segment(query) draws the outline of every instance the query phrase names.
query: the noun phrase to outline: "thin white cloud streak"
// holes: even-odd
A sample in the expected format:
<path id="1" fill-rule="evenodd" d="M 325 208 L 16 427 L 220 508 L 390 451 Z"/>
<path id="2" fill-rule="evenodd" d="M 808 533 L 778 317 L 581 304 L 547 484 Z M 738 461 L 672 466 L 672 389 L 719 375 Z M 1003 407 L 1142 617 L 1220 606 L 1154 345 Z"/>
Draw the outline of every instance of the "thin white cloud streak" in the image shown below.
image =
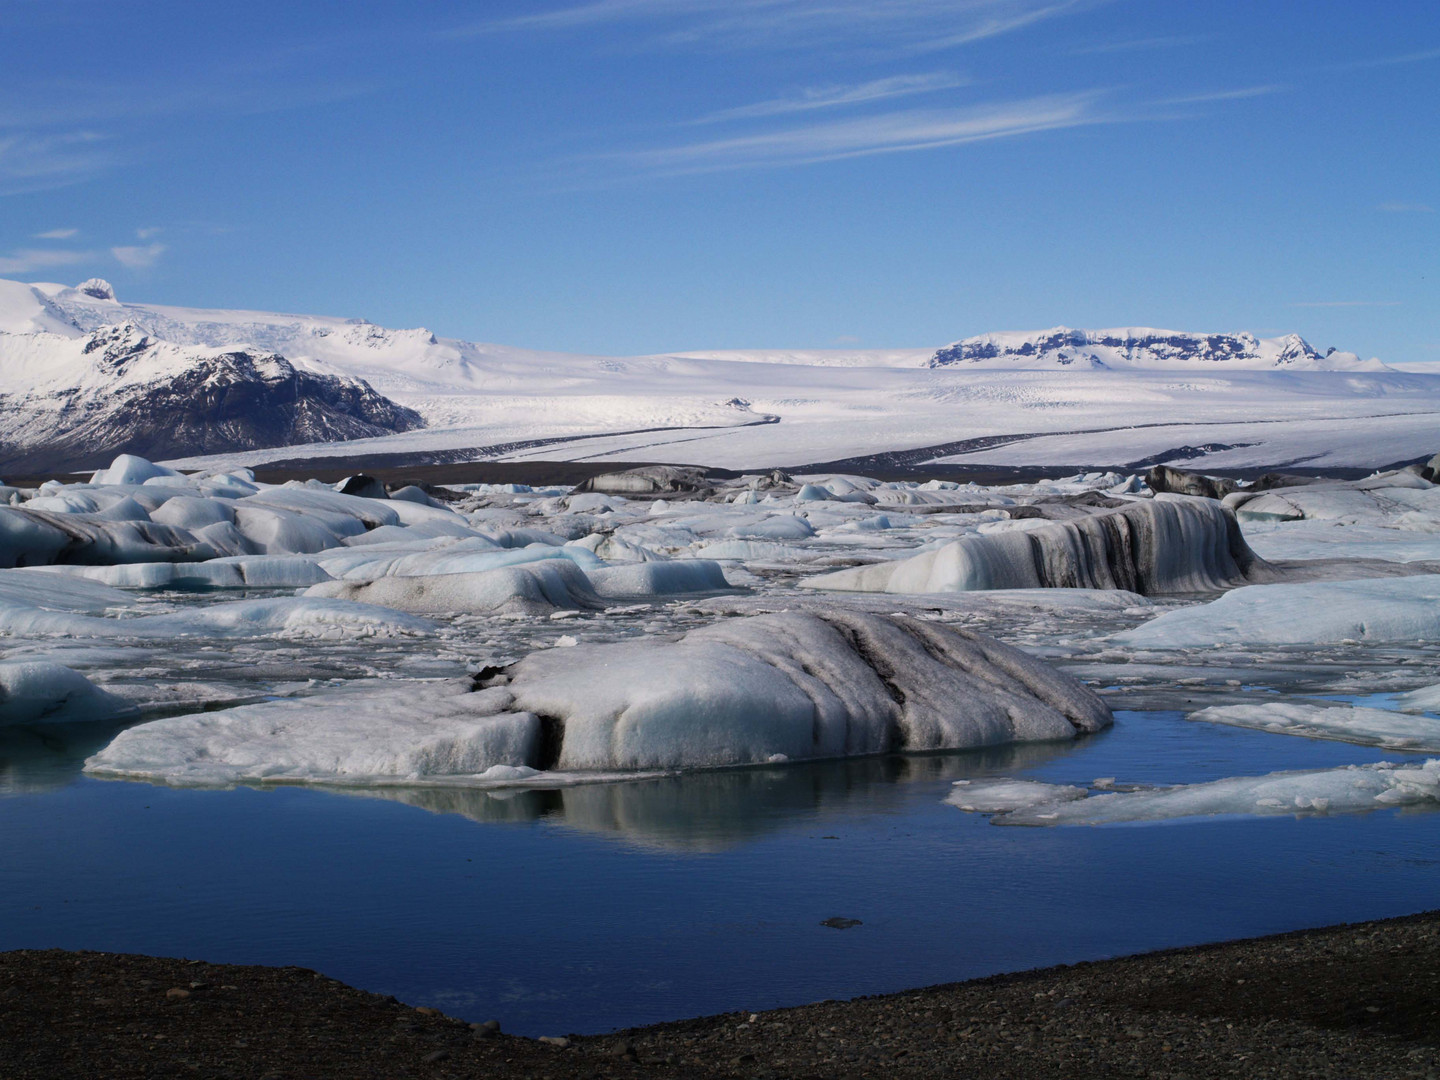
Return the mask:
<path id="1" fill-rule="evenodd" d="M 1385 202 L 1376 206 L 1376 210 L 1387 213 L 1436 213 L 1435 208 L 1429 205 L 1420 203 L 1394 202 Z"/>
<path id="2" fill-rule="evenodd" d="M 34 239 L 51 240 L 64 240 L 73 238 L 78 235 L 79 231 L 77 228 L 59 228 L 40 233 L 34 235 Z"/>
<path id="3" fill-rule="evenodd" d="M 970 81 L 951 74 L 936 73 L 931 74 L 903 75 L 880 79 L 852 86 L 831 86 L 806 89 L 793 96 L 774 99 L 718 111 L 691 121 L 693 126 L 747 119 L 758 119 L 807 112 L 822 109 L 872 103 L 878 101 L 966 86 Z"/>
<path id="4" fill-rule="evenodd" d="M 1081 6 L 1092 6 L 1107 0 L 871 0 L 598 0 L 515 18 L 483 21 L 447 31 L 447 36 L 463 38 L 503 32 L 576 30 L 623 22 L 664 23 L 655 39 L 673 45 L 709 43 L 727 46 L 772 48 L 850 40 L 869 47 L 903 47 L 915 51 L 933 51 L 991 37 L 1024 27 Z"/>
<path id="5" fill-rule="evenodd" d="M 1161 100 L 1155 104 L 1161 105 L 1185 105 L 1249 99 L 1289 91 L 1288 85 L 1270 84 L 1237 89 L 1192 95 Z"/>
<path id="6" fill-rule="evenodd" d="M 137 238 L 143 241 L 150 239 L 163 231 L 162 227 L 147 227 L 137 229 L 135 234 Z"/>
<path id="7" fill-rule="evenodd" d="M 46 269 L 73 265 L 93 260 L 95 256 L 89 252 L 83 252 L 43 249 L 22 249 L 5 256 L 0 256 L 0 274 L 23 274 Z"/>
<path id="8" fill-rule="evenodd" d="M 1070 50 L 1070 54 L 1078 56 L 1183 47 L 1207 43 L 1214 40 L 1214 35 L 1193 35 L 1191 36 L 1174 36 L 1112 41 L 1077 47 Z"/>
<path id="9" fill-rule="evenodd" d="M 1370 307 L 1389 307 L 1402 306 L 1401 302 L 1395 301 L 1326 301 L 1322 302 L 1296 302 L 1289 306 L 1299 308 L 1347 308 Z"/>
<path id="10" fill-rule="evenodd" d="M 0 193 L 15 194 L 61 186 L 88 178 L 113 164 L 116 159 L 103 136 L 93 132 L 81 131 L 57 134 L 41 135 L 25 132 L 0 133 Z"/>
<path id="11" fill-rule="evenodd" d="M 1389 57 L 1377 58 L 1347 62 L 1335 65 L 1335 70 L 1358 70 L 1408 64 L 1440 59 L 1440 47 Z"/>
<path id="12" fill-rule="evenodd" d="M 1053 96 L 961 109 L 899 111 L 881 115 L 790 128 L 779 131 L 606 156 L 607 160 L 649 173 L 686 174 L 736 169 L 790 166 L 882 154 L 911 152 L 1105 122 L 1109 119 L 1092 110 L 1098 93 Z"/>
<path id="13" fill-rule="evenodd" d="M 124 266 L 130 269 L 144 269 L 154 266 L 160 256 L 166 249 L 164 245 L 156 243 L 144 247 L 134 246 L 117 246 L 110 249 L 114 258 Z"/>

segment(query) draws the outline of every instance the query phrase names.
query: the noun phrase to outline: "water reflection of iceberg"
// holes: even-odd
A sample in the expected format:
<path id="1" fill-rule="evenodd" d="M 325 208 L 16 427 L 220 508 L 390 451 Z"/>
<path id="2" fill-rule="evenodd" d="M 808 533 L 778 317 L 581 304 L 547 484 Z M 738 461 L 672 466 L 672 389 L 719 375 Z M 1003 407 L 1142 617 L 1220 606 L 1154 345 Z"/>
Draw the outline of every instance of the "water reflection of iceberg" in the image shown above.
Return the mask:
<path id="1" fill-rule="evenodd" d="M 0 728 L 0 797 L 38 792 L 64 787 L 79 778 L 85 760 L 108 744 L 128 721 L 81 722 L 8 728 Z"/>
<path id="2" fill-rule="evenodd" d="M 904 801 L 901 785 L 918 782 L 946 782 L 1037 766 L 1074 751 L 1074 743 L 1063 742 L 1020 744 L 971 751 L 917 755 L 897 755 L 665 775 L 652 778 L 544 789 L 493 789 L 422 787 L 345 788 L 343 793 L 389 799 L 437 813 L 458 814 L 484 824 L 521 823 L 544 818 L 573 829 L 644 846 L 696 852 L 719 851 L 769 834 L 802 817 L 821 819 L 860 807 L 870 814 Z"/>

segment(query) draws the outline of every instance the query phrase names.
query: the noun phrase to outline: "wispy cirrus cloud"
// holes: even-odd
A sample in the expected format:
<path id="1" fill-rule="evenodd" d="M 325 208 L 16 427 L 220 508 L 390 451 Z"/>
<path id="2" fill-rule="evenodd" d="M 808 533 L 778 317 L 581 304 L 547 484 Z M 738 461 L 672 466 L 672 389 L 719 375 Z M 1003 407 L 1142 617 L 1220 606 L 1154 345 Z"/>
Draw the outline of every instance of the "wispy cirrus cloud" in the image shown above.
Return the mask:
<path id="1" fill-rule="evenodd" d="M 933 73 L 892 76 L 854 85 L 835 85 L 803 89 L 795 94 L 714 112 L 689 122 L 694 125 L 767 118 L 831 108 L 862 105 L 889 99 L 962 87 L 969 84 L 969 80 L 948 73 Z"/>
<path id="2" fill-rule="evenodd" d="M 1440 47 L 1390 56 L 1351 61 L 1335 65 L 1337 70 L 1357 70 L 1392 66 L 1436 60 L 1440 60 Z"/>
<path id="3" fill-rule="evenodd" d="M 22 249 L 0 256 L 0 274 L 27 274 L 35 271 L 74 265 L 94 260 L 94 253 L 89 252 L 49 249 Z"/>
<path id="4" fill-rule="evenodd" d="M 49 240 L 66 240 L 71 239 L 78 235 L 79 231 L 77 228 L 58 228 L 42 232 L 34 235 L 34 239 Z"/>
<path id="5" fill-rule="evenodd" d="M 650 22 L 653 40 L 673 45 L 702 44 L 728 48 L 783 48 L 847 43 L 908 51 L 934 51 L 1011 32 L 1082 7 L 1094 6 L 1103 0 L 797 0 L 594 0 L 512 18 L 480 21 L 448 31 L 448 36 L 463 37 L 505 32 L 582 30 L 615 23 Z"/>
<path id="6" fill-rule="evenodd" d="M 16 194 L 62 186 L 89 178 L 115 163 L 117 158 L 104 136 L 91 131 L 75 131 L 55 134 L 9 131 L 0 131 L 0 194 Z"/>
<path id="7" fill-rule="evenodd" d="M 144 269 L 154 266 L 166 249 L 165 245 L 155 243 L 145 246 L 117 246 L 110 249 L 112 256 L 122 265 L 130 269 Z"/>
<path id="8" fill-rule="evenodd" d="M 1280 84 L 1262 85 L 1196 94 L 1164 99 L 1155 103 L 1161 105 L 1186 105 L 1250 99 L 1288 91 L 1290 87 Z"/>
<path id="9" fill-rule="evenodd" d="M 1096 111 L 1098 91 L 952 109 L 916 109 L 789 127 L 774 131 L 608 155 L 603 159 L 651 174 L 683 174 L 800 165 L 873 155 L 919 151 L 1105 122 L 1110 118 Z"/>
<path id="10" fill-rule="evenodd" d="M 1427 204 L 1412 202 L 1389 201 L 1379 204 L 1374 208 L 1380 212 L 1391 213 L 1436 213 L 1435 208 Z"/>
<path id="11" fill-rule="evenodd" d="M 1349 308 L 1372 307 L 1393 307 L 1402 306 L 1401 302 L 1397 301 L 1326 301 L 1296 302 L 1288 305 L 1297 308 Z"/>
<path id="12" fill-rule="evenodd" d="M 1070 49 L 1070 55 L 1090 55 L 1145 51 L 1168 48 L 1178 48 L 1207 43 L 1214 40 L 1213 35 L 1180 35 L 1175 36 L 1163 36 L 1135 39 L 1121 39 L 1080 46 Z"/>

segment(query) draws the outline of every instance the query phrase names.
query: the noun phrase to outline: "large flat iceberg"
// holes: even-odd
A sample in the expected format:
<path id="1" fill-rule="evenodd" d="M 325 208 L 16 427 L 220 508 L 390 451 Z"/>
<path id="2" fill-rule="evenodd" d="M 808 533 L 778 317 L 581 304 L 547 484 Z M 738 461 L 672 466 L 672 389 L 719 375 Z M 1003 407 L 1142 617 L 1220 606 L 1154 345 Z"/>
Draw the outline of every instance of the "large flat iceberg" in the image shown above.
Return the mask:
<path id="1" fill-rule="evenodd" d="M 1440 719 L 1375 708 L 1353 707 L 1339 703 L 1323 705 L 1278 702 L 1210 707 L 1190 714 L 1188 719 L 1283 734 L 1339 741 L 1399 750 L 1440 753 Z"/>
<path id="2" fill-rule="evenodd" d="M 410 780 L 480 774 L 493 767 L 521 767 L 535 756 L 540 724 L 531 714 L 506 712 L 514 697 L 503 689 L 474 692 L 470 679 L 390 685 L 359 684 L 323 694 L 163 719 L 128 729 L 86 763 L 87 772 L 104 776 L 161 779 L 177 784 L 226 785 L 247 781 L 339 783 L 367 780 Z"/>
<path id="3" fill-rule="evenodd" d="M 792 613 L 727 620 L 689 632 L 677 641 L 645 640 L 542 650 L 502 670 L 487 669 L 474 679 L 419 688 L 364 685 L 298 698 L 156 721 L 126 731 L 87 764 L 91 772 L 186 783 L 265 781 L 359 782 L 515 780 L 515 769 L 591 773 L 686 769 L 875 754 L 895 750 L 938 750 L 1074 738 L 1110 724 L 1110 711 L 1091 691 L 1032 657 L 986 637 L 915 620 L 835 611 L 821 615 Z"/>
<path id="4" fill-rule="evenodd" d="M 1220 644 L 1302 644 L 1360 642 L 1408 642 L 1440 640 L 1440 574 L 1389 579 L 1258 585 L 1236 589 L 1212 602 L 1165 613 L 1136 628 L 1112 635 L 1109 640 L 1118 645 L 1151 648 L 1205 647 Z"/>

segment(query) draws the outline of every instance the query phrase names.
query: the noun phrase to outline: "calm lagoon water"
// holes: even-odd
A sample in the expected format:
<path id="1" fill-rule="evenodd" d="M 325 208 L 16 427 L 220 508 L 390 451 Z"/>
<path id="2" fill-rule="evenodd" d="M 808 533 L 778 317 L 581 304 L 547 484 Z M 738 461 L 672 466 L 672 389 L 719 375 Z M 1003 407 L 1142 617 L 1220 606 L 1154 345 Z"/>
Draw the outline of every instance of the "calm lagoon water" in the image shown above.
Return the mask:
<path id="1" fill-rule="evenodd" d="M 0 800 L 0 948 L 57 947 L 168 954 L 231 963 L 300 964 L 363 987 L 521 1033 L 597 1032 L 664 1019 L 881 992 L 1049 964 L 1440 907 L 1440 817 L 1420 811 L 1304 818 L 1239 818 L 1100 828 L 1002 828 L 942 803 L 955 779 L 996 774 L 1084 784 L 1098 777 L 1164 784 L 1406 757 L 1361 747 L 1204 725 L 1167 712 L 1127 712 L 1112 731 L 1077 743 L 995 751 L 740 770 L 541 792 L 389 791 L 382 798 L 303 789 L 183 790 L 78 777 L 78 763 L 106 734 L 0 740 L 0 767 L 10 794 Z M 820 925 L 834 915 L 862 921 L 846 931 Z"/>

